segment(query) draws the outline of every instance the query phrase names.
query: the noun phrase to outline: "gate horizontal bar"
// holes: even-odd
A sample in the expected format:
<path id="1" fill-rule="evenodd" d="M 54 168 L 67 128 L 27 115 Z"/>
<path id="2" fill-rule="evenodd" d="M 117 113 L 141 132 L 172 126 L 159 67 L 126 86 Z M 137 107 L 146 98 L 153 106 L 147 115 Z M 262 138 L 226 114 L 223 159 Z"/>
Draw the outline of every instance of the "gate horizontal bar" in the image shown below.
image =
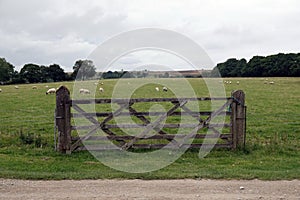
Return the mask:
<path id="1" fill-rule="evenodd" d="M 100 113 L 71 113 L 71 117 L 75 118 L 86 117 L 106 117 L 110 115 L 112 113 L 110 112 L 102 112 Z M 134 113 L 128 112 L 122 112 L 117 116 L 159 116 L 165 114 L 165 112 L 138 112 Z M 211 115 L 212 112 L 210 111 L 207 111 L 203 112 L 189 112 L 191 113 L 185 112 L 174 112 L 169 115 L 171 116 L 189 116 L 187 115 L 194 116 L 207 116 Z M 230 116 L 231 114 L 231 112 L 225 111 L 219 113 L 219 115 L 226 116 Z"/>
<path id="2" fill-rule="evenodd" d="M 129 103 L 148 102 L 173 102 L 192 101 L 203 101 L 222 100 L 228 100 L 233 98 L 231 97 L 199 97 L 197 98 L 141 98 L 123 99 L 119 98 L 113 99 L 86 99 L 74 100 L 70 100 L 69 103 L 74 104 L 93 104 L 112 103 L 116 103 L 120 104 Z"/>
<path id="3" fill-rule="evenodd" d="M 106 124 L 101 128 L 103 129 L 122 128 L 144 128 L 148 125 L 146 124 Z M 194 124 L 164 124 L 162 128 L 194 128 L 198 125 Z M 86 130 L 90 129 L 95 128 L 98 126 L 96 125 L 90 125 L 88 126 L 71 126 L 71 129 L 74 130 Z M 208 127 L 212 127 L 227 128 L 231 127 L 231 124 L 225 123 L 222 123 L 218 124 L 209 124 Z"/>

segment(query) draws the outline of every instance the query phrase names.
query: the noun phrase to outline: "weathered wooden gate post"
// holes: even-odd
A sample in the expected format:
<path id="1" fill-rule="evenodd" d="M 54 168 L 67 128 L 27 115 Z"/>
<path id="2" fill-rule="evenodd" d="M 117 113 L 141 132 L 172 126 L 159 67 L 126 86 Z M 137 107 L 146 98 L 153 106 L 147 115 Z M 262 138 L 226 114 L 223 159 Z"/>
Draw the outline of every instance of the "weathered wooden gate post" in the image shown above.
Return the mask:
<path id="1" fill-rule="evenodd" d="M 232 97 L 234 98 L 233 102 L 231 106 L 232 110 L 231 121 L 232 124 L 231 131 L 233 135 L 233 149 L 240 148 L 244 148 L 245 146 L 246 122 L 245 101 L 245 94 L 242 90 L 232 91 Z"/>
<path id="2" fill-rule="evenodd" d="M 70 101 L 70 93 L 68 89 L 64 86 L 60 86 L 58 90 L 56 92 L 56 123 L 58 131 L 58 147 L 56 148 L 59 152 L 64 153 L 70 154 L 72 152 L 70 151 L 71 145 L 71 119 L 70 106 L 71 108 Z"/>

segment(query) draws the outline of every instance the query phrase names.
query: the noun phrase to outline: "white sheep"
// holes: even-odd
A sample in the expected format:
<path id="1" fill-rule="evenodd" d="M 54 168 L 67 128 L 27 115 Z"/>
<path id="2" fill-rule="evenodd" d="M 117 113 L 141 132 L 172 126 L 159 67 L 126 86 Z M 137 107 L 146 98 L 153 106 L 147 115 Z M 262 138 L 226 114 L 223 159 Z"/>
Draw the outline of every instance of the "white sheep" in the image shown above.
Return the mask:
<path id="1" fill-rule="evenodd" d="M 158 93 L 159 91 L 159 87 L 155 87 L 155 89 Z"/>
<path id="2" fill-rule="evenodd" d="M 99 90 L 99 91 L 103 93 L 104 92 L 104 88 L 100 87 Z"/>
<path id="3" fill-rule="evenodd" d="M 81 89 L 79 90 L 80 94 L 90 94 L 90 91 L 87 89 Z"/>
<path id="4" fill-rule="evenodd" d="M 0 92 L 1 94 L 2 90 L 0 87 Z"/>
<path id="5" fill-rule="evenodd" d="M 47 90 L 46 94 L 55 94 L 56 93 L 56 89 L 55 88 L 51 88 Z"/>
<path id="6" fill-rule="evenodd" d="M 37 86 L 32 86 L 32 89 L 37 89 Z"/>
<path id="7" fill-rule="evenodd" d="M 165 93 L 166 92 L 168 91 L 168 88 L 164 86 L 162 89 Z"/>
<path id="8" fill-rule="evenodd" d="M 48 88 L 50 86 L 47 85 L 44 87 Z"/>
<path id="9" fill-rule="evenodd" d="M 19 89 L 19 86 L 15 86 L 15 89 Z"/>
<path id="10" fill-rule="evenodd" d="M 236 82 L 238 86 L 240 83 L 238 80 L 237 82 Z"/>
<path id="11" fill-rule="evenodd" d="M 270 84 L 274 84 L 276 82 L 272 81 L 270 82 L 268 83 Z"/>

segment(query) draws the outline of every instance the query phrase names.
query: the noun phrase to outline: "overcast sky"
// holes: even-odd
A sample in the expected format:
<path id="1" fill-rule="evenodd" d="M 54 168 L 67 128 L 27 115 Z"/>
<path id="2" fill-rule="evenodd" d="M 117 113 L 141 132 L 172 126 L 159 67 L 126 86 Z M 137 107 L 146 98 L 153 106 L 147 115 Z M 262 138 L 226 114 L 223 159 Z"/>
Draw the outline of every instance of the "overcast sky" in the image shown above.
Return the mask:
<path id="1" fill-rule="evenodd" d="M 266 55 L 279 53 L 300 52 L 300 1 L 296 0 L 243 0 L 159 0 L 155 1 L 147 0 L 107 0 L 97 0 L 93 1 L 85 0 L 72 0 L 68 1 L 60 0 L 0 0 L 0 56 L 5 58 L 19 69 L 26 63 L 33 63 L 47 65 L 54 63 L 60 64 L 67 71 L 71 71 L 76 60 L 87 58 L 94 49 L 100 44 L 113 36 L 122 32 L 140 28 L 151 27 L 171 30 L 187 36 L 198 43 L 207 53 L 215 64 L 232 57 L 248 59 L 255 55 Z M 131 55 L 124 61 L 128 66 L 131 62 L 136 62 L 143 53 L 137 53 L 140 55 Z"/>

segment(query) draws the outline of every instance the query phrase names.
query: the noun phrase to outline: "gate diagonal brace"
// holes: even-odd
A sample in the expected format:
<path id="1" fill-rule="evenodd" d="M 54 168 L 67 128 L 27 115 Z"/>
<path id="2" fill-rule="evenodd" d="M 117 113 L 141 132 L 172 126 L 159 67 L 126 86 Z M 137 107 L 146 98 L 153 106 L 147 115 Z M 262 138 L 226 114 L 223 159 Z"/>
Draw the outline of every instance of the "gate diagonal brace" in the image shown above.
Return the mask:
<path id="1" fill-rule="evenodd" d="M 124 109 L 129 107 L 131 105 L 129 104 L 121 104 L 120 102 L 120 108 L 114 112 L 110 113 L 100 124 L 97 120 L 97 126 L 90 131 L 84 136 L 82 137 L 73 144 L 71 148 L 71 151 L 73 151 L 77 148 L 79 144 L 86 140 L 95 133 L 100 127 L 101 129 L 105 126 L 105 122 L 106 123 L 112 119 L 113 119 L 114 116 L 118 116 L 122 111 Z M 77 107 L 79 108 L 78 105 Z M 82 110 L 81 107 L 80 109 Z M 93 119 L 95 120 L 94 117 Z M 88 117 L 87 118 L 88 120 Z"/>
<path id="2" fill-rule="evenodd" d="M 195 116 L 193 116 L 192 112 L 193 113 L 188 107 L 184 106 L 182 106 L 182 109 L 188 113 L 188 114 L 197 119 L 197 121 L 201 122 L 200 123 L 204 121 L 200 116 L 201 115 Z"/>
<path id="3" fill-rule="evenodd" d="M 205 120 L 200 121 L 200 123 L 194 127 L 195 128 L 191 131 L 192 132 L 186 135 L 188 136 L 184 137 L 183 145 L 188 139 L 194 138 L 197 134 L 198 131 L 205 127 L 211 128 L 209 126 L 210 121 L 220 114 L 227 106 L 231 104 L 233 100 L 231 99 L 229 99 L 226 103 L 217 110 L 211 113 L 211 115 Z M 215 131 L 217 131 L 219 135 L 220 133 L 218 131 L 213 128 L 213 131 L 217 134 Z"/>
<path id="4" fill-rule="evenodd" d="M 123 150 L 127 150 L 132 147 L 135 142 L 139 140 L 140 140 L 140 138 L 144 137 L 152 130 L 160 124 L 160 122 L 166 118 L 171 114 L 177 109 L 180 107 L 184 106 L 187 102 L 187 100 L 185 100 L 181 102 L 176 102 L 176 105 L 175 105 L 166 113 L 157 119 L 154 123 L 150 124 L 147 125 L 145 130 L 139 135 L 124 145 L 122 147 Z"/>
<path id="5" fill-rule="evenodd" d="M 140 116 L 134 115 L 142 121 L 144 122 L 144 125 L 148 125 L 151 124 L 151 121 L 150 121 L 146 118 L 143 116 L 142 116 L 138 115 Z M 167 133 L 159 128 L 160 127 L 157 127 L 161 124 L 159 122 L 158 126 L 157 126 L 152 129 L 154 130 L 158 133 L 162 135 L 166 135 Z M 167 140 L 173 143 L 173 144 L 178 146 L 178 142 L 174 139 L 170 139 L 168 138 Z M 130 106 L 129 109 L 130 112 L 134 114 L 138 113 L 137 112 L 135 109 Z"/>

